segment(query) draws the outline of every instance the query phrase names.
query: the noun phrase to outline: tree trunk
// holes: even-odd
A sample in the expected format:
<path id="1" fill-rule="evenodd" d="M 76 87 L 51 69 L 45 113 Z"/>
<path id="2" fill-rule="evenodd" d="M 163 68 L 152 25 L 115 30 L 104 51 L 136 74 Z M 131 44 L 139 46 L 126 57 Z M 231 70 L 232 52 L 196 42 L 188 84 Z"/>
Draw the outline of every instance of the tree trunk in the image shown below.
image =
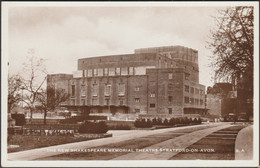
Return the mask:
<path id="1" fill-rule="evenodd" d="M 45 109 L 44 114 L 44 125 L 46 125 L 46 123 L 47 111 Z"/>

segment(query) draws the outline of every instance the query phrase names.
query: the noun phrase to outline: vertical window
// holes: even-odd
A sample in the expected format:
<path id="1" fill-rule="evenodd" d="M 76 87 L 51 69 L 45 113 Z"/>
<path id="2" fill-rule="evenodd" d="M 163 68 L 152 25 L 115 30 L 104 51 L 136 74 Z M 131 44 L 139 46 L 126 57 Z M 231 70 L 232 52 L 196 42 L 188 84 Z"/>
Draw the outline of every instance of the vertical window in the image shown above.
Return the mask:
<path id="1" fill-rule="evenodd" d="M 195 90 L 195 94 L 199 94 L 199 89 L 196 88 Z"/>
<path id="2" fill-rule="evenodd" d="M 97 98 L 93 98 L 92 101 L 92 105 L 97 105 Z"/>
<path id="3" fill-rule="evenodd" d="M 171 73 L 168 74 L 168 79 L 172 79 L 173 78 L 173 74 Z"/>
<path id="4" fill-rule="evenodd" d="M 189 92 L 189 86 L 187 85 L 185 85 L 185 91 L 188 92 Z"/>
<path id="5" fill-rule="evenodd" d="M 105 103 L 106 101 L 106 105 L 110 105 L 110 99 L 106 99 Z"/>
<path id="6" fill-rule="evenodd" d="M 92 69 L 89 69 L 88 72 L 88 77 L 92 77 Z"/>
<path id="7" fill-rule="evenodd" d="M 71 95 L 73 97 L 75 97 L 75 85 L 72 85 L 71 88 L 72 88 Z"/>
<path id="8" fill-rule="evenodd" d="M 97 96 L 98 94 L 98 89 L 97 84 L 93 84 L 92 92 L 92 96 Z"/>
<path id="9" fill-rule="evenodd" d="M 135 102 L 138 103 L 140 103 L 140 98 L 135 98 Z"/>
<path id="10" fill-rule="evenodd" d="M 190 104 L 192 104 L 193 106 L 194 102 L 194 98 L 190 98 Z"/>
<path id="11" fill-rule="evenodd" d="M 168 96 L 168 101 L 171 102 L 172 102 L 172 96 Z"/>
<path id="12" fill-rule="evenodd" d="M 189 97 L 184 97 L 184 100 L 185 104 L 189 104 Z"/>
<path id="13" fill-rule="evenodd" d="M 120 96 L 124 96 L 125 94 L 125 84 L 121 83 L 119 85 L 119 94 Z"/>
<path id="14" fill-rule="evenodd" d="M 75 105 L 75 99 L 72 99 L 71 101 L 71 105 Z"/>
<path id="15" fill-rule="evenodd" d="M 108 68 L 104 68 L 104 76 L 108 76 Z"/>
<path id="16" fill-rule="evenodd" d="M 200 94 L 203 95 L 204 95 L 204 90 L 200 90 Z"/>
<path id="17" fill-rule="evenodd" d="M 123 99 L 120 99 L 120 105 L 122 106 L 124 104 Z"/>
<path id="18" fill-rule="evenodd" d="M 139 87 L 135 87 L 135 91 L 140 91 L 140 88 Z"/>
<path id="19" fill-rule="evenodd" d="M 155 93 L 153 91 L 150 95 L 150 97 L 154 97 L 153 98 L 155 97 Z"/>
<path id="20" fill-rule="evenodd" d="M 105 94 L 104 92 L 105 96 L 110 96 L 111 94 L 111 85 L 110 84 L 106 84 L 105 87 Z"/>
<path id="21" fill-rule="evenodd" d="M 168 108 L 169 115 L 170 114 L 172 114 L 172 108 Z"/>
<path id="22" fill-rule="evenodd" d="M 121 75 L 128 75 L 128 68 L 126 67 L 122 67 L 121 70 Z"/>
<path id="23" fill-rule="evenodd" d="M 165 68 L 169 67 L 168 66 L 168 64 L 166 60 L 165 61 Z"/>
<path id="24" fill-rule="evenodd" d="M 81 96 L 86 96 L 86 94 L 85 85 L 81 85 Z"/>
<path id="25" fill-rule="evenodd" d="M 81 105 L 85 105 L 85 99 L 81 99 Z"/>
<path id="26" fill-rule="evenodd" d="M 93 75 L 96 76 L 98 75 L 98 73 L 97 69 L 94 69 L 93 71 Z"/>
<path id="27" fill-rule="evenodd" d="M 158 64 L 159 68 L 161 68 L 161 58 L 159 58 L 159 63 L 158 61 L 159 66 Z"/>
<path id="28" fill-rule="evenodd" d="M 115 68 L 109 68 L 109 76 L 115 76 Z"/>
<path id="29" fill-rule="evenodd" d="M 103 76 L 103 70 L 104 69 L 100 68 L 98 70 L 98 76 Z"/>
<path id="30" fill-rule="evenodd" d="M 185 80 L 190 80 L 190 74 L 189 73 L 185 73 Z"/>
<path id="31" fill-rule="evenodd" d="M 204 100 L 200 99 L 200 105 L 203 105 L 203 101 Z"/>
<path id="32" fill-rule="evenodd" d="M 133 67 L 129 67 L 129 75 L 134 75 L 134 68 Z"/>
<path id="33" fill-rule="evenodd" d="M 192 87 L 190 87 L 190 93 L 194 94 L 194 88 Z"/>
<path id="34" fill-rule="evenodd" d="M 116 75 L 120 75 L 121 73 L 121 71 L 120 67 L 117 67 L 116 70 Z"/>

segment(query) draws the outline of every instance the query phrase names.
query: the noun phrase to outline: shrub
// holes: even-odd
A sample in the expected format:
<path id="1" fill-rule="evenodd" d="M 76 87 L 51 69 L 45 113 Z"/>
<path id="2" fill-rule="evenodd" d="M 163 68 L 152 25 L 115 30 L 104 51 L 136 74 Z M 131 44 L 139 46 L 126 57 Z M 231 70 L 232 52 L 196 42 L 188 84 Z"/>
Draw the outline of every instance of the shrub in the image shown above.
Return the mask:
<path id="1" fill-rule="evenodd" d="M 85 124 L 80 125 L 79 129 L 79 133 L 106 133 L 108 131 L 108 127 L 104 121 L 96 122 L 90 122 L 88 121 L 84 123 Z"/>
<path id="2" fill-rule="evenodd" d="M 134 126 L 138 128 L 148 128 L 153 126 L 152 122 L 149 120 L 146 121 L 145 119 L 140 119 L 142 120 L 138 119 L 134 122 Z"/>
<path id="3" fill-rule="evenodd" d="M 11 116 L 16 122 L 16 126 L 21 126 L 25 125 L 26 121 L 25 119 L 25 115 L 23 114 L 11 114 Z"/>
<path id="4" fill-rule="evenodd" d="M 168 126 L 169 124 L 169 123 L 168 119 L 164 119 L 163 124 L 164 125 Z"/>
<path id="5" fill-rule="evenodd" d="M 169 125 L 174 126 L 176 122 L 175 123 L 175 118 L 171 118 L 169 122 Z"/>
<path id="6" fill-rule="evenodd" d="M 116 125 L 108 126 L 109 130 L 131 130 L 131 126 L 122 124 L 120 124 Z"/>

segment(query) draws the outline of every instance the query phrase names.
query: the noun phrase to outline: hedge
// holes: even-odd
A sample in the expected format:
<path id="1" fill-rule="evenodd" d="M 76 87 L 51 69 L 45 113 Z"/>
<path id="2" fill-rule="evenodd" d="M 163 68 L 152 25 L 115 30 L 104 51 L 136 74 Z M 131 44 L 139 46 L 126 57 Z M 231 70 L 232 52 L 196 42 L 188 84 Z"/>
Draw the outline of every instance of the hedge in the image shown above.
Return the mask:
<path id="1" fill-rule="evenodd" d="M 79 128 L 79 133 L 106 133 L 108 131 L 108 127 L 106 123 L 103 121 L 98 122 L 94 122 L 86 121 L 85 123 L 80 125 Z"/>

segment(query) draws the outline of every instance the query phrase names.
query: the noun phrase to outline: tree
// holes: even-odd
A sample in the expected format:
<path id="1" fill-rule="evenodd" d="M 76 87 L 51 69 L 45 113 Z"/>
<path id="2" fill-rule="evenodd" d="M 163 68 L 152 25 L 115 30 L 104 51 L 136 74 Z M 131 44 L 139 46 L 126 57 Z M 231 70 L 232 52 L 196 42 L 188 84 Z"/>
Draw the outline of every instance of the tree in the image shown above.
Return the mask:
<path id="1" fill-rule="evenodd" d="M 218 79 L 230 82 L 235 80 L 240 88 L 246 88 L 253 93 L 253 62 L 254 52 L 253 54 L 254 46 L 254 20 L 253 7 L 249 6 L 240 6 L 238 7 L 231 7 L 224 10 L 219 10 L 219 16 L 215 17 L 216 24 L 217 29 L 211 32 L 211 41 L 208 46 L 213 52 L 213 60 L 212 65 L 215 69 L 215 75 L 216 79 Z"/>
<path id="2" fill-rule="evenodd" d="M 21 76 L 17 75 L 13 75 L 13 76 L 8 77 L 8 113 L 10 113 L 13 107 L 21 101 L 22 101 L 21 88 L 22 90 L 22 80 Z"/>
<path id="3" fill-rule="evenodd" d="M 41 89 L 41 93 L 40 91 L 37 97 L 37 101 L 39 104 L 40 109 L 44 111 L 44 124 L 46 124 L 46 122 L 47 112 L 52 111 L 53 111 L 63 102 L 67 101 L 69 98 L 70 97 L 69 94 L 65 93 L 66 92 L 62 89 L 56 89 L 53 87 L 47 87 L 47 90 L 45 90 Z"/>
<path id="4" fill-rule="evenodd" d="M 252 115 L 252 109 L 253 105 L 245 102 L 252 102 L 253 96 L 253 84 L 254 54 L 254 8 L 251 6 L 238 6 L 236 7 L 231 7 L 224 10 L 219 10 L 219 16 L 215 17 L 216 24 L 217 29 L 211 32 L 211 41 L 208 46 L 213 52 L 213 58 L 212 65 L 215 69 L 215 78 L 228 82 L 232 82 L 235 86 L 238 92 L 238 96 L 239 102 L 244 103 L 244 107 L 246 106 L 248 114 Z"/>
<path id="5" fill-rule="evenodd" d="M 23 74 L 24 72 L 24 78 L 23 83 L 25 91 L 24 97 L 24 101 L 27 105 L 30 111 L 31 116 L 30 116 L 32 120 L 33 111 L 34 113 L 35 109 L 35 108 L 37 97 L 39 94 L 43 85 L 46 80 L 46 76 L 47 72 L 46 72 L 43 59 L 38 59 L 32 55 L 27 62 L 27 63 L 24 64 L 24 69 Z M 35 50 L 31 50 L 29 54 L 33 54 Z"/>

